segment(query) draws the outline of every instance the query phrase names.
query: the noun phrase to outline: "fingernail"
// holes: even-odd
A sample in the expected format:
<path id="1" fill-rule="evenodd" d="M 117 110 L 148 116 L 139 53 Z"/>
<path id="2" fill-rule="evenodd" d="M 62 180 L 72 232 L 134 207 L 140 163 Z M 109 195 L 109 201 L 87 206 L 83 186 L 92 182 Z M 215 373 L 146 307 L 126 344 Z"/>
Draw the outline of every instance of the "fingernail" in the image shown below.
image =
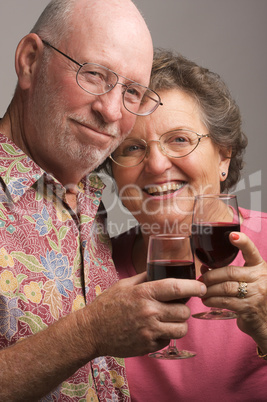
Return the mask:
<path id="1" fill-rule="evenodd" d="M 205 294 L 206 294 L 207 289 L 205 285 L 201 285 L 201 296 Z"/>
<path id="2" fill-rule="evenodd" d="M 232 233 L 231 235 L 233 240 L 238 240 L 240 238 L 239 234 L 235 233 Z"/>

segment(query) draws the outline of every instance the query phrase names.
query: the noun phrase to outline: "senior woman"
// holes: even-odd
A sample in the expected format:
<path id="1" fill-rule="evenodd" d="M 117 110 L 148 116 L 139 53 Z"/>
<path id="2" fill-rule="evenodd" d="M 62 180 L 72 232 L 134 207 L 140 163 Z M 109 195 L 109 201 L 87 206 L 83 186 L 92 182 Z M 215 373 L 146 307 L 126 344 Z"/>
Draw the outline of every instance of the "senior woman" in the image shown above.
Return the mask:
<path id="1" fill-rule="evenodd" d="M 138 119 L 131 134 L 112 155 L 108 166 L 117 184 L 118 191 L 123 203 L 139 222 L 139 226 L 113 239 L 113 257 L 121 279 L 145 271 L 148 240 L 150 233 L 183 232 L 190 231 L 194 195 L 201 193 L 217 193 L 228 190 L 237 183 L 243 164 L 243 154 L 248 141 L 241 129 L 241 119 L 239 109 L 219 76 L 170 51 L 158 50 L 155 55 L 150 86 L 160 94 L 163 105 L 152 115 Z M 188 334 L 177 342 L 178 347 L 196 351 L 196 357 L 178 362 L 152 359 L 147 356 L 125 359 L 132 400 L 137 401 L 266 401 L 267 361 L 267 266 L 267 250 L 265 237 L 267 230 L 267 214 L 240 208 L 241 233 L 232 232 L 229 240 L 241 250 L 231 266 L 205 272 L 201 276 L 201 267 L 197 265 L 197 276 L 209 287 L 204 300 L 192 296 L 187 305 L 193 314 L 203 310 L 203 302 L 206 306 L 232 309 L 237 312 L 237 320 L 210 321 L 188 318 Z M 173 151 L 168 143 L 172 137 L 183 143 L 180 150 Z M 239 282 L 245 282 L 247 291 L 246 298 L 238 298 Z M 181 289 L 186 285 L 181 279 Z"/>

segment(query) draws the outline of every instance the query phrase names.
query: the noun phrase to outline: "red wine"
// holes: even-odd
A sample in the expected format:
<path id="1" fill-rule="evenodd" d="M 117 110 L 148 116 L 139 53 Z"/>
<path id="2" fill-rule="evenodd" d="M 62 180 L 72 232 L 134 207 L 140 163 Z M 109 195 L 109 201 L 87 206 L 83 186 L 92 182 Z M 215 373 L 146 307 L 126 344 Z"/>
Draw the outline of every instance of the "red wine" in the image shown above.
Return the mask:
<path id="1" fill-rule="evenodd" d="M 229 240 L 229 234 L 233 231 L 240 231 L 240 224 L 220 222 L 216 223 L 192 224 L 192 241 L 193 249 L 198 259 L 204 264 L 211 268 L 217 268 L 225 266 L 231 263 L 237 255 L 239 249 L 231 244 Z"/>
<path id="2" fill-rule="evenodd" d="M 190 261 L 168 260 L 162 260 L 158 261 L 153 261 L 147 264 L 147 268 L 148 280 L 151 281 L 163 279 L 167 278 L 190 279 L 195 279 L 195 267 L 194 262 Z M 173 300 L 172 302 L 186 303 L 190 298 L 180 298 L 182 299 Z"/>

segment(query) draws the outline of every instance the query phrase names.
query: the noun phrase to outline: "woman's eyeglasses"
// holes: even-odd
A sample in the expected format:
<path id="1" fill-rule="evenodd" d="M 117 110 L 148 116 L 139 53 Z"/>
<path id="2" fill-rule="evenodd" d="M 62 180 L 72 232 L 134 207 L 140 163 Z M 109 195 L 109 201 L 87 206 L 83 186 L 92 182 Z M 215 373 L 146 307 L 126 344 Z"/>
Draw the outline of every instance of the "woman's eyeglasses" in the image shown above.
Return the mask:
<path id="1" fill-rule="evenodd" d="M 163 154 L 171 158 L 179 158 L 184 157 L 193 152 L 199 144 L 202 138 L 209 137 L 209 134 L 202 135 L 186 129 L 178 129 L 162 134 L 158 140 L 152 140 L 147 143 L 144 139 L 134 138 L 128 138 L 122 142 L 120 146 L 110 155 L 110 158 L 117 164 L 124 167 L 133 167 L 139 165 L 149 153 L 149 143 L 156 142 Z"/>

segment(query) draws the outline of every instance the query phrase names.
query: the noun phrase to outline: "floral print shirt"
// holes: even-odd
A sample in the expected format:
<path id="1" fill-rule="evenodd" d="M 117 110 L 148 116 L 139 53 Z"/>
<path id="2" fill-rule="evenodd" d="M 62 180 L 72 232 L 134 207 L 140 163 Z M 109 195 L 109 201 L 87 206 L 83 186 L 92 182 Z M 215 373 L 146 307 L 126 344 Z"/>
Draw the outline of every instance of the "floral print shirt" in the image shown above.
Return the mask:
<path id="1" fill-rule="evenodd" d="M 81 181 L 77 198 L 78 209 L 75 214 L 65 201 L 65 189 L 55 178 L 45 172 L 26 155 L 10 140 L 0 133 L 0 295 L 0 349 L 7 347 L 26 337 L 36 333 L 75 310 L 83 307 L 92 301 L 104 290 L 117 281 L 117 274 L 111 258 L 109 239 L 104 229 L 100 205 L 104 185 L 94 173 Z M 123 359 L 108 357 L 99 357 L 81 368 L 43 400 L 54 401 L 130 401 Z"/>

